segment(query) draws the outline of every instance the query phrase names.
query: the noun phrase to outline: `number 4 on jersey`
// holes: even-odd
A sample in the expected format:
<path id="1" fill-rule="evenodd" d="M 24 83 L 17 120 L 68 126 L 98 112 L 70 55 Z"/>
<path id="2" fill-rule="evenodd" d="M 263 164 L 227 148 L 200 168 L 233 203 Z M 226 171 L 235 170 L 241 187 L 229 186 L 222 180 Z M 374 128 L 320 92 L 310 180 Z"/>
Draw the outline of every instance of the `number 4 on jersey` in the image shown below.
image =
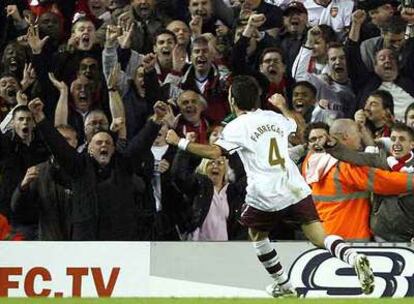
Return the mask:
<path id="1" fill-rule="evenodd" d="M 279 165 L 284 169 L 285 169 L 285 159 L 281 157 L 276 139 L 277 138 L 271 138 L 270 142 L 269 151 L 269 155 L 268 159 L 270 166 L 274 166 Z"/>

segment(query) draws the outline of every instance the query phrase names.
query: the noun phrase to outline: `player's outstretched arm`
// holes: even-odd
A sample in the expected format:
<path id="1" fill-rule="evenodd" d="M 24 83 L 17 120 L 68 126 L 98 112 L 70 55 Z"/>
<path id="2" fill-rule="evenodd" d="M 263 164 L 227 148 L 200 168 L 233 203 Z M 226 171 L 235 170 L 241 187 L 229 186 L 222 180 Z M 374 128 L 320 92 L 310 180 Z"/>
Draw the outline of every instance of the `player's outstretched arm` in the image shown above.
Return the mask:
<path id="1" fill-rule="evenodd" d="M 178 147 L 179 149 L 184 150 L 204 158 L 214 159 L 219 158 L 222 154 L 222 150 L 219 146 L 213 145 L 209 145 L 194 143 L 190 142 L 188 139 L 180 138 L 174 130 L 170 129 L 167 134 L 166 139 L 167 143 Z"/>

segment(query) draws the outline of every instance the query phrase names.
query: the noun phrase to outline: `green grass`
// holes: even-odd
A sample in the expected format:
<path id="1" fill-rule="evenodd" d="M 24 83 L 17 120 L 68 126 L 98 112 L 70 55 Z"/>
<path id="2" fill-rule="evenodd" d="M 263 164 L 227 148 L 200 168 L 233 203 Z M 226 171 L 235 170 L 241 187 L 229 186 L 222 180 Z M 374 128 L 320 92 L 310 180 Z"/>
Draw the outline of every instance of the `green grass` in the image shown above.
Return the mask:
<path id="1" fill-rule="evenodd" d="M 7 299 L 0 299 L 0 304 L 17 304 L 36 303 L 45 304 L 49 303 L 76 304 L 127 304 L 206 304 L 272 304 L 278 303 L 291 304 L 295 303 L 326 304 L 369 304 L 396 303 L 401 304 L 410 303 L 414 303 L 414 298 L 394 299 L 387 298 L 377 299 L 231 299 L 233 298 L 225 299 L 221 298 L 217 299 L 209 298 L 153 298 L 149 299 L 145 298 L 137 298 L 133 299 L 129 298 L 99 299 L 48 299 L 44 298 L 38 299 Z"/>

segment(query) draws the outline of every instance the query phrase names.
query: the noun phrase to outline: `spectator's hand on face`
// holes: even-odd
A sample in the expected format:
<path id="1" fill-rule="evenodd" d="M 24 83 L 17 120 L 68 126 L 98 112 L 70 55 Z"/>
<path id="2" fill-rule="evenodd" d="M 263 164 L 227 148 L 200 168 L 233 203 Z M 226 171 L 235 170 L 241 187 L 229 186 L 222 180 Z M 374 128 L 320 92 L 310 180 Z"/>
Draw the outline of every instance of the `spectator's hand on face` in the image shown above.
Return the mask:
<path id="1" fill-rule="evenodd" d="M 366 18 L 366 12 L 363 10 L 359 9 L 359 10 L 354 11 L 352 15 L 352 24 L 354 24 L 360 26 L 363 24 Z"/>
<path id="2" fill-rule="evenodd" d="M 194 132 L 188 132 L 185 134 L 185 138 L 191 142 L 191 143 L 195 143 L 197 139 L 197 134 Z"/>
<path id="3" fill-rule="evenodd" d="M 67 49 L 69 52 L 73 52 L 74 50 L 78 49 L 80 42 L 80 38 L 75 35 L 73 35 L 68 39 L 67 44 Z"/>
<path id="4" fill-rule="evenodd" d="M 180 139 L 179 137 L 174 130 L 170 129 L 171 130 L 168 130 L 166 137 L 166 142 L 171 145 L 177 146 Z"/>
<path id="5" fill-rule="evenodd" d="M 155 54 L 153 53 L 148 53 L 150 54 L 145 55 L 143 59 L 143 65 L 145 73 L 148 73 L 155 69 L 155 65 L 157 61 L 157 58 Z"/>
<path id="6" fill-rule="evenodd" d="M 363 109 L 359 109 L 354 115 L 354 119 L 356 123 L 357 123 L 360 128 L 364 126 L 365 126 L 367 117 L 365 111 Z"/>
<path id="7" fill-rule="evenodd" d="M 328 134 L 324 134 L 321 139 L 317 144 L 318 145 L 324 149 L 329 148 L 333 148 L 338 142 L 337 138 Z"/>
<path id="8" fill-rule="evenodd" d="M 32 182 L 33 182 L 38 178 L 39 174 L 39 169 L 35 166 L 29 167 L 22 181 L 20 186 L 21 190 L 26 191 Z"/>
<path id="9" fill-rule="evenodd" d="M 384 119 L 387 125 L 392 125 L 395 121 L 394 117 L 389 110 L 387 110 L 385 111 L 385 115 Z"/>
<path id="10" fill-rule="evenodd" d="M 165 173 L 170 168 L 170 164 L 167 160 L 163 159 L 162 159 L 159 164 L 159 170 L 161 174 Z"/>
<path id="11" fill-rule="evenodd" d="M 192 34 L 193 37 L 197 37 L 201 35 L 202 31 L 203 21 L 201 16 L 197 15 L 193 16 L 189 24 Z"/>

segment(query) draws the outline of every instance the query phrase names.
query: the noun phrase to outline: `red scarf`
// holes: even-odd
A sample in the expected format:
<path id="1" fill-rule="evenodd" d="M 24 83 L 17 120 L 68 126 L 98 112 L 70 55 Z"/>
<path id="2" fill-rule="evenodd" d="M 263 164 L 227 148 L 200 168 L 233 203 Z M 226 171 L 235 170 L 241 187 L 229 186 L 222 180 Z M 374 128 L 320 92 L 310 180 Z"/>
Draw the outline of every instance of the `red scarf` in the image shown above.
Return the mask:
<path id="1" fill-rule="evenodd" d="M 310 73 L 314 73 L 314 72 L 316 68 L 316 61 L 315 57 L 311 57 L 310 62 L 309 60 L 308 70 L 306 70 Z"/>
<path id="2" fill-rule="evenodd" d="M 412 153 L 410 152 L 405 156 L 397 160 L 398 162 L 398 163 L 391 167 L 392 171 L 394 171 L 398 172 L 405 166 L 407 161 L 412 157 Z"/>
<path id="3" fill-rule="evenodd" d="M 276 110 L 279 111 L 272 105 L 267 101 L 268 99 L 269 98 L 276 93 L 284 95 L 286 98 L 286 92 L 287 82 L 284 76 L 281 81 L 279 83 L 275 83 L 271 82 L 269 85 L 267 92 L 266 100 L 265 109 L 274 110 L 272 111 Z"/>
<path id="4" fill-rule="evenodd" d="M 186 134 L 190 132 L 194 132 L 197 136 L 196 142 L 202 144 L 207 144 L 208 142 L 207 132 L 208 130 L 208 124 L 206 120 L 202 118 L 199 125 L 195 127 L 192 123 L 182 120 L 181 119 L 176 129 L 178 134 L 185 137 Z"/>

